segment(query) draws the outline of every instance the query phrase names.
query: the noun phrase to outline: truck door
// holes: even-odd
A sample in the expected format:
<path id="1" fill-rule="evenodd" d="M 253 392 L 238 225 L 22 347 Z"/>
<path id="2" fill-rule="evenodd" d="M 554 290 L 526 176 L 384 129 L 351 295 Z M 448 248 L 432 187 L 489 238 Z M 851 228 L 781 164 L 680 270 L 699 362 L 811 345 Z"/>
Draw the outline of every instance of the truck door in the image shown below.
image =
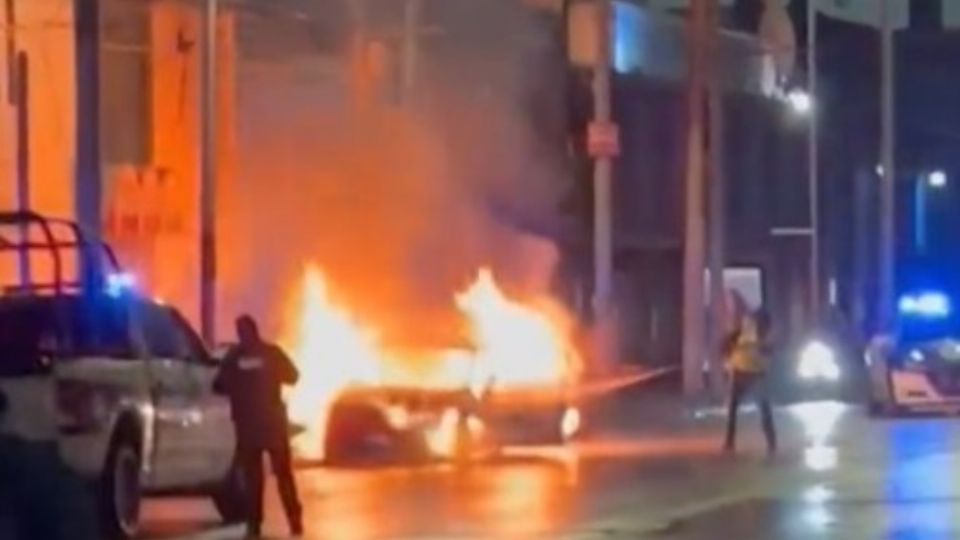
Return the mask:
<path id="1" fill-rule="evenodd" d="M 173 319 L 178 331 L 190 350 L 188 366 L 192 378 L 197 384 L 196 405 L 202 412 L 201 420 L 202 426 L 200 436 L 196 442 L 201 448 L 206 464 L 204 468 L 205 472 L 215 480 L 219 480 L 227 475 L 234 459 L 236 437 L 228 398 L 213 392 L 213 383 L 219 368 L 218 364 L 212 359 L 201 339 L 184 318 L 176 310 L 168 309 L 168 313 Z"/>
<path id="2" fill-rule="evenodd" d="M 154 466 L 156 486 L 162 488 L 189 486 L 202 483 L 209 473 L 203 442 L 204 433 L 203 410 L 200 397 L 202 393 L 201 384 L 191 369 L 191 351 L 175 320 L 167 309 L 156 305 L 144 303 L 141 307 L 139 321 L 153 379 L 152 393 L 156 416 L 155 461 Z"/>

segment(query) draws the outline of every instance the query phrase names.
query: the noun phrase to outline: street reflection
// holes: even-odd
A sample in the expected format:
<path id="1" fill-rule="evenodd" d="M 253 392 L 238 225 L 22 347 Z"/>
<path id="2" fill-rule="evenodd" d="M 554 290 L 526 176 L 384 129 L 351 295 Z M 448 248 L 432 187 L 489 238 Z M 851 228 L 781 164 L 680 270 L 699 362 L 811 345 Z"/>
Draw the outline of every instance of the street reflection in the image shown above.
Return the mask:
<path id="1" fill-rule="evenodd" d="M 494 527 L 492 531 L 497 538 L 506 538 L 547 532 L 566 520 L 569 507 L 569 486 L 560 478 L 539 467 L 535 468 L 524 467 L 502 470 L 494 479 L 495 496 L 490 499 L 489 515 L 493 518 Z"/>
<path id="2" fill-rule="evenodd" d="M 816 505 L 827 503 L 833 499 L 835 494 L 833 490 L 821 484 L 820 484 L 809 487 L 804 493 L 803 498 L 804 502 Z"/>
<path id="3" fill-rule="evenodd" d="M 956 432 L 944 428 L 943 423 L 924 419 L 914 419 L 890 425 L 887 431 L 887 457 L 883 484 L 880 488 L 888 509 L 886 513 L 888 538 L 909 538 L 948 537 L 952 527 L 957 522 L 956 505 L 951 503 L 955 496 L 955 484 L 960 466 L 960 461 L 954 453 Z M 913 529 L 917 533 L 904 536 L 901 531 Z"/>
<path id="4" fill-rule="evenodd" d="M 822 401 L 798 404 L 788 408 L 790 414 L 801 423 L 805 440 L 804 463 L 808 469 L 819 472 L 832 470 L 837 466 L 839 458 L 833 435 L 838 422 L 848 408 L 839 402 L 829 401 Z"/>
<path id="5" fill-rule="evenodd" d="M 521 538 L 548 535 L 570 523 L 576 516 L 575 495 L 579 487 L 580 457 L 574 448 L 539 448 L 522 450 L 510 450 L 490 461 L 457 466 L 447 464 L 424 467 L 402 467 L 337 470 L 322 468 L 305 471 L 300 475 L 300 487 L 310 520 L 307 537 L 334 540 L 359 540 L 417 534 L 483 534 L 495 538 Z M 284 526 L 277 502 L 268 498 L 269 529 L 283 531 Z"/>
<path id="6" fill-rule="evenodd" d="M 830 525 L 836 521 L 836 517 L 832 509 L 829 504 L 834 498 L 835 494 L 833 490 L 821 484 L 817 484 L 808 488 L 803 494 L 803 500 L 805 504 L 803 511 L 803 519 L 810 532 L 821 532 L 826 530 Z"/>
<path id="7" fill-rule="evenodd" d="M 828 471 L 836 468 L 838 460 L 838 454 L 837 449 L 833 446 L 818 444 L 804 448 L 804 463 L 807 468 L 813 471 L 820 472 Z"/>

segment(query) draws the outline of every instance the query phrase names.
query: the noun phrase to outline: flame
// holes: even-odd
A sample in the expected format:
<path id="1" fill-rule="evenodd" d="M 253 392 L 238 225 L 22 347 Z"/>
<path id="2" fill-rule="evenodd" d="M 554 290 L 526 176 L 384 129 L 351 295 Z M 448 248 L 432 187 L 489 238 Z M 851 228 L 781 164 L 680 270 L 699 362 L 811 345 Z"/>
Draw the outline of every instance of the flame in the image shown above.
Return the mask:
<path id="1" fill-rule="evenodd" d="M 489 269 L 482 269 L 473 285 L 464 293 L 457 296 L 456 301 L 469 320 L 477 349 L 478 366 L 498 385 L 523 385 L 551 383 L 562 383 L 570 376 L 574 358 L 572 348 L 564 332 L 546 312 L 508 299 L 497 286 Z"/>
<path id="2" fill-rule="evenodd" d="M 507 389 L 532 385 L 558 386 L 576 374 L 579 360 L 569 338 L 569 326 L 547 302 L 522 303 L 507 297 L 497 285 L 489 268 L 480 270 L 474 282 L 453 300 L 464 316 L 472 345 L 469 350 L 453 349 L 435 351 L 430 357 L 412 357 L 391 350 L 382 343 L 376 330 L 362 323 L 347 309 L 330 300 L 329 285 L 319 267 L 311 265 L 305 271 L 295 307 L 289 312 L 287 337 L 284 341 L 301 373 L 300 381 L 286 395 L 291 421 L 307 428 L 295 442 L 298 451 L 307 457 L 322 458 L 326 426 L 331 407 L 342 393 L 354 386 L 389 385 L 426 388 L 469 389 L 476 398 L 491 387 Z M 444 410 L 437 427 L 426 434 L 428 447 L 439 455 L 450 456 L 456 450 L 458 429 L 461 423 L 461 411 L 451 407 Z M 388 421 L 403 423 L 407 414 L 394 408 L 387 411 Z M 467 418 L 469 434 L 483 432 L 478 419 L 472 416 Z M 578 428 L 579 418 L 564 420 L 564 431 Z"/>
<path id="3" fill-rule="evenodd" d="M 360 325 L 348 312 L 331 302 L 325 277 L 318 268 L 312 266 L 307 269 L 303 279 L 303 291 L 292 339 L 286 340 L 300 372 L 300 379 L 287 395 L 287 404 L 291 421 L 309 428 L 297 440 L 299 450 L 311 456 L 322 457 L 322 442 L 326 434 L 326 425 L 330 407 L 341 391 L 355 384 L 375 384 L 380 378 L 381 366 L 376 334 Z"/>

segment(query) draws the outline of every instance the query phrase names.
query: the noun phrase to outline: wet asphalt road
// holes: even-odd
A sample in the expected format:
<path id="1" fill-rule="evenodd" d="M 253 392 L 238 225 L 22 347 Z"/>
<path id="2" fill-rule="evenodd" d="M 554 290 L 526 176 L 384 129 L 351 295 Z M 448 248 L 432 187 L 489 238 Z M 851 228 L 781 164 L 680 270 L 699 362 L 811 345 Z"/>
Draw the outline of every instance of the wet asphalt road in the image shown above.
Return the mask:
<path id="1" fill-rule="evenodd" d="M 594 539 L 644 538 L 667 539 L 881 539 L 960 538 L 960 458 L 955 451 L 960 441 L 960 421 L 954 418 L 868 419 L 861 408 L 830 402 L 811 402 L 778 410 L 782 449 L 776 457 L 766 457 L 756 415 L 748 412 L 743 420 L 740 450 L 733 456 L 719 452 L 723 417 L 717 409 L 691 409 L 675 421 L 636 425 L 628 420 L 569 449 L 540 449 L 512 453 L 499 460 L 460 468 L 445 466 L 351 470 L 318 468 L 300 470 L 299 479 L 307 517 L 308 538 L 338 540 L 439 538 Z M 203 503 L 173 500 L 150 503 L 147 509 L 148 538 L 198 532 L 213 523 L 213 511 Z M 267 532 L 281 539 L 285 528 L 274 492 L 269 492 Z M 235 531 L 209 535 L 213 538 L 237 538 Z"/>

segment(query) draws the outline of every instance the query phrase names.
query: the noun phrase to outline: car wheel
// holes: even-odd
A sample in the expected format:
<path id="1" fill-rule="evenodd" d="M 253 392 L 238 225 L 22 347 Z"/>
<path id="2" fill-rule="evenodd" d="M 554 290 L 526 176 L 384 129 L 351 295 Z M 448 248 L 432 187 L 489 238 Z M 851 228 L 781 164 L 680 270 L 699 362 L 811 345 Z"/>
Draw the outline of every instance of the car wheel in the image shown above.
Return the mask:
<path id="1" fill-rule="evenodd" d="M 138 447 L 133 437 L 121 436 L 116 438 L 109 450 L 104 471 L 100 483 L 100 505 L 101 523 L 105 536 L 112 540 L 126 540 L 134 537 L 138 531 L 139 525 L 141 498 L 140 471 L 141 460 Z"/>
<path id="2" fill-rule="evenodd" d="M 214 490 L 211 495 L 211 499 L 223 522 L 227 524 L 241 523 L 245 518 L 246 484 L 243 477 L 242 469 L 235 463 L 230 469 L 226 477 Z"/>

